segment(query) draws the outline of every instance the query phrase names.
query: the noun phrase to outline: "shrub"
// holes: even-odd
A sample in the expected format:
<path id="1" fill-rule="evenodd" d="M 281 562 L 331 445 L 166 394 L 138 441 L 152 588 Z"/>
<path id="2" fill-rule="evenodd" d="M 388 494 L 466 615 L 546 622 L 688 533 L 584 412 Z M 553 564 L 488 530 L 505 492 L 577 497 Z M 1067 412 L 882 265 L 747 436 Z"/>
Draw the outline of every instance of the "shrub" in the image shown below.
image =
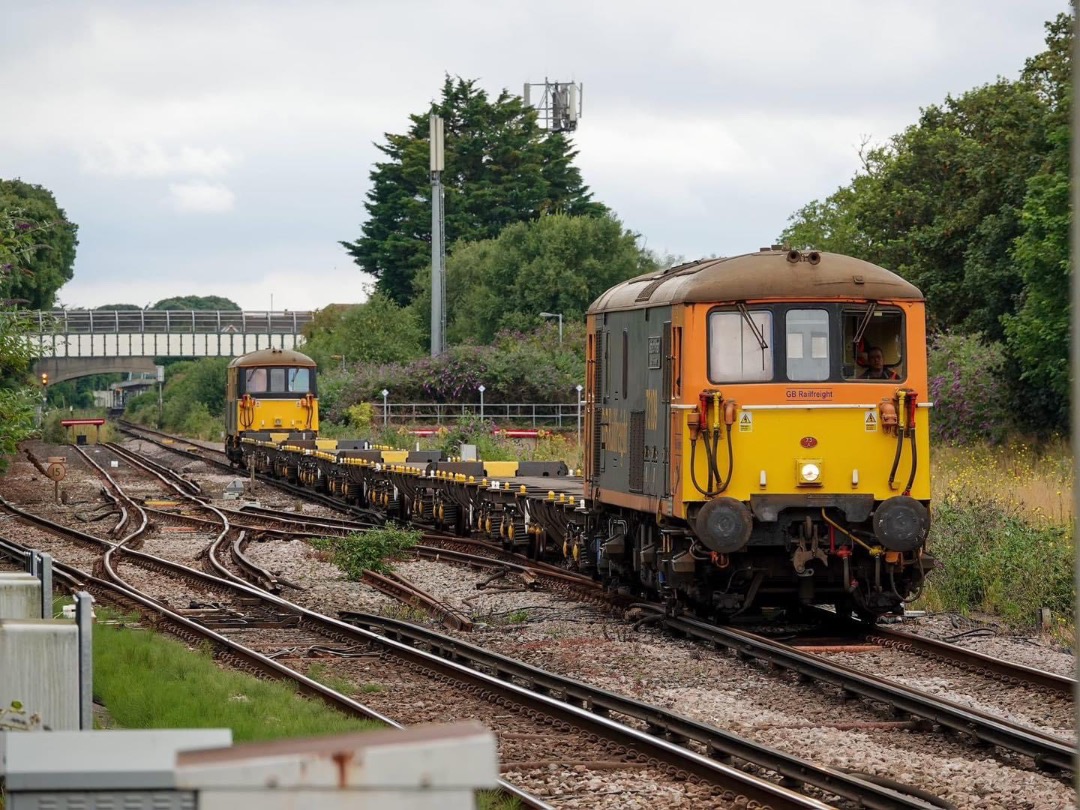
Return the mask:
<path id="1" fill-rule="evenodd" d="M 374 420 L 374 408 L 371 403 L 365 402 L 361 402 L 348 407 L 346 411 L 351 425 L 356 428 L 365 432 L 370 431 Z"/>
<path id="2" fill-rule="evenodd" d="M 396 558 L 420 541 L 421 531 L 394 527 L 384 527 L 346 536 L 313 540 L 315 548 L 330 551 L 332 562 L 338 566 L 350 580 L 359 581 L 367 570 L 388 574 L 391 570 L 387 561 Z"/>
<path id="3" fill-rule="evenodd" d="M 1005 438 L 1012 424 L 1008 404 L 1004 374 L 1005 362 L 1004 348 L 1000 343 L 984 341 L 981 335 L 942 334 L 931 339 L 929 350 L 929 396 L 934 405 L 931 417 L 931 431 L 936 438 L 951 442 L 990 441 L 998 444 Z"/>
<path id="4" fill-rule="evenodd" d="M 977 610 L 995 613 L 1011 624 L 1031 626 L 1040 607 L 1048 607 L 1062 615 L 1072 616 L 1075 600 L 1072 533 L 1067 523 L 1037 525 L 1027 521 L 1017 507 L 968 495 L 949 495 L 935 506 L 929 548 L 942 568 L 931 575 L 925 600 L 929 607 L 966 613 Z"/>

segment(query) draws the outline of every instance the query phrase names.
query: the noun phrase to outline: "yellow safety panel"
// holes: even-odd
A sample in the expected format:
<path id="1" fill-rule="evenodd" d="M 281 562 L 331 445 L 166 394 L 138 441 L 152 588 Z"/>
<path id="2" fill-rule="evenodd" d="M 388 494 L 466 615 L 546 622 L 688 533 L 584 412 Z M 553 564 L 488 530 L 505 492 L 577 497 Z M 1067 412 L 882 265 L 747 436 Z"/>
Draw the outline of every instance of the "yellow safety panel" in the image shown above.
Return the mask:
<path id="1" fill-rule="evenodd" d="M 337 450 L 337 439 L 328 439 L 318 438 L 316 441 L 316 445 L 319 450 Z"/>
<path id="2" fill-rule="evenodd" d="M 892 489 L 888 482 L 898 438 L 879 429 L 867 430 L 868 418 L 879 419 L 876 408 L 844 408 L 814 409 L 794 408 L 751 409 L 753 432 L 741 432 L 736 423 L 731 434 L 734 471 L 723 494 L 745 502 L 753 495 L 872 495 L 879 500 L 901 494 L 911 472 L 911 447 L 906 438 Z M 924 500 L 930 497 L 930 452 L 927 410 L 921 408 L 916 415 L 917 469 L 910 496 Z M 679 477 L 684 501 L 706 500 L 692 484 L 690 430 L 683 414 Z M 707 487 L 708 471 L 703 435 L 698 441 L 695 463 L 698 484 Z M 716 464 L 722 477 L 728 477 L 728 447 L 726 431 L 716 447 Z M 804 465 L 811 463 L 817 468 L 809 471 L 810 477 L 799 481 Z"/>
<path id="3" fill-rule="evenodd" d="M 516 477 L 519 464 L 517 461 L 485 461 L 484 466 L 485 473 L 488 477 L 495 478 Z"/>
<path id="4" fill-rule="evenodd" d="M 391 464 L 398 463 L 402 463 L 406 461 L 409 453 L 407 450 L 382 450 L 382 457 L 383 463 Z"/>

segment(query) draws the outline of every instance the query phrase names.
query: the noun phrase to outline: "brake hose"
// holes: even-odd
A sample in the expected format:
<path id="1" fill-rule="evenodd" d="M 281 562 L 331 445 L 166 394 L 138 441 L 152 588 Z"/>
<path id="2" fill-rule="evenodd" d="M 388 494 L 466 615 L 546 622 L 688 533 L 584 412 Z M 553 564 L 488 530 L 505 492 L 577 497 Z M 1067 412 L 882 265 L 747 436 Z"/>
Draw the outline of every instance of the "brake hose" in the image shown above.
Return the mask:
<path id="1" fill-rule="evenodd" d="M 916 395 L 911 393 L 908 403 L 908 426 L 907 430 L 911 451 L 911 470 L 904 490 L 903 495 L 909 496 L 915 479 L 918 463 L 915 423 L 916 407 Z"/>
<path id="2" fill-rule="evenodd" d="M 905 434 L 906 409 L 904 407 L 905 392 L 901 391 L 897 394 L 900 400 L 898 411 L 897 439 L 894 457 L 888 481 L 888 485 L 890 489 L 895 489 L 894 485 L 897 471 L 900 462 Z"/>

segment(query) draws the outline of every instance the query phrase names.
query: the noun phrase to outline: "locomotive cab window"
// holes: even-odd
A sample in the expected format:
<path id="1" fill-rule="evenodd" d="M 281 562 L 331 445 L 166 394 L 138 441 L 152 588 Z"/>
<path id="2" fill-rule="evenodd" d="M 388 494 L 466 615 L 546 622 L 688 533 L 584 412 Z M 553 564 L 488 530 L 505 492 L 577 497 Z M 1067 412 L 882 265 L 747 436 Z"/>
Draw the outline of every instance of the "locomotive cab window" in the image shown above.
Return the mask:
<path id="1" fill-rule="evenodd" d="M 716 310 L 708 314 L 708 338 L 709 342 L 708 363 L 709 379 L 713 382 L 764 382 L 773 380 L 772 319 L 772 312 L 765 310 Z"/>
<path id="2" fill-rule="evenodd" d="M 244 392 L 249 394 L 264 393 L 267 391 L 267 369 L 263 368 L 248 368 L 243 370 L 244 378 Z"/>
<path id="3" fill-rule="evenodd" d="M 899 381 L 906 378 L 906 359 L 904 355 L 905 338 L 903 314 L 899 309 L 881 308 L 872 305 L 864 308 L 845 308 L 842 312 L 842 377 L 847 380 L 886 380 Z"/>
<path id="4" fill-rule="evenodd" d="M 787 378 L 792 381 L 822 381 L 830 378 L 829 325 L 829 314 L 827 310 L 819 309 L 791 309 L 786 314 L 786 364 Z"/>
<path id="5" fill-rule="evenodd" d="M 289 392 L 305 394 L 311 392 L 310 383 L 310 376 L 309 369 L 305 368 L 291 368 L 287 370 Z"/>
<path id="6" fill-rule="evenodd" d="M 243 393 L 263 395 L 272 398 L 276 395 L 283 397 L 298 394 L 314 393 L 311 370 L 303 367 L 272 367 L 268 368 L 247 368 L 243 370 Z"/>

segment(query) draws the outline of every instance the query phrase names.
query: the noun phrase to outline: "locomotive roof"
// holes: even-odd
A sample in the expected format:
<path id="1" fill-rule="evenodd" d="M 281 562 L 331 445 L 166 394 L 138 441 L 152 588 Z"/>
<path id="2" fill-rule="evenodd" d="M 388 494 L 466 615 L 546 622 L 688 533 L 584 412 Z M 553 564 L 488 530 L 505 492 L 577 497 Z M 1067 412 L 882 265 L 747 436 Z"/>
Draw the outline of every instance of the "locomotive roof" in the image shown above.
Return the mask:
<path id="1" fill-rule="evenodd" d="M 636 277 L 607 290 L 590 307 L 589 314 L 616 309 L 632 309 L 659 305 L 739 301 L 773 298 L 809 298 L 813 299 L 854 298 L 871 300 L 894 299 L 923 300 L 922 291 L 899 276 L 877 265 L 845 255 L 825 252 L 767 249 L 759 252 L 727 258 L 704 259 Z"/>
<path id="2" fill-rule="evenodd" d="M 228 367 L 286 366 L 315 367 L 317 363 L 308 356 L 296 351 L 283 349 L 271 348 L 248 353 L 231 361 Z"/>

